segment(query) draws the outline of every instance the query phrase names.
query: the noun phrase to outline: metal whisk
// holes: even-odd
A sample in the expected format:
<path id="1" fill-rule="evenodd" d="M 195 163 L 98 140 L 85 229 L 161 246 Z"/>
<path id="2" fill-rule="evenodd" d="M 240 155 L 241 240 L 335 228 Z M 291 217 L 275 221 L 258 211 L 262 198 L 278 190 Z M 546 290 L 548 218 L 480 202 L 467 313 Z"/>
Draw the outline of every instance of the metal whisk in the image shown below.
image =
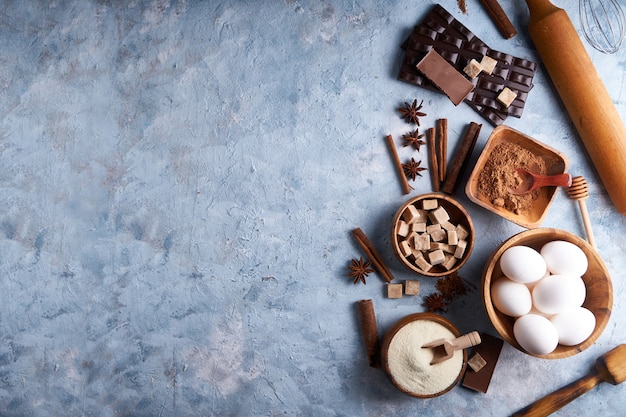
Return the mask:
<path id="1" fill-rule="evenodd" d="M 612 54 L 618 51 L 626 35 L 626 22 L 623 10 L 617 0 L 579 0 L 579 12 L 582 29 L 585 39 L 596 49 L 604 53 Z"/>

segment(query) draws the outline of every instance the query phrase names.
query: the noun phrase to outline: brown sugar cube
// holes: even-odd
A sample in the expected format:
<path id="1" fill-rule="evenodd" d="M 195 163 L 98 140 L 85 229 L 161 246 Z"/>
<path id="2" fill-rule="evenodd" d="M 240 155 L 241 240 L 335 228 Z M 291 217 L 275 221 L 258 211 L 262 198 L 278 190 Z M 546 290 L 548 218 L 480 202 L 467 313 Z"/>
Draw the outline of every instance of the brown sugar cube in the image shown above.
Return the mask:
<path id="1" fill-rule="evenodd" d="M 465 73 L 467 75 L 472 79 L 476 78 L 483 70 L 483 68 L 479 62 L 474 59 L 471 59 L 466 66 L 465 66 L 463 70 Z"/>
<path id="2" fill-rule="evenodd" d="M 447 221 L 443 223 L 442 222 L 441 226 L 444 230 L 449 231 L 455 230 L 456 232 L 456 227 L 458 227 L 449 221 Z"/>
<path id="3" fill-rule="evenodd" d="M 414 245 L 417 250 L 425 251 L 430 249 L 430 235 L 426 234 L 422 234 L 415 237 Z"/>
<path id="4" fill-rule="evenodd" d="M 406 237 L 408 235 L 409 231 L 409 224 L 402 220 L 400 220 L 397 225 L 396 232 L 396 234 L 402 237 Z"/>
<path id="5" fill-rule="evenodd" d="M 453 257 L 455 256 L 450 255 L 446 254 L 448 255 L 445 255 L 445 259 L 442 265 L 448 271 L 452 269 L 457 262 L 457 258 Z"/>
<path id="6" fill-rule="evenodd" d="M 415 262 L 416 266 L 421 270 L 427 272 L 432 268 L 432 265 L 427 261 L 425 257 L 421 257 L 416 259 Z"/>
<path id="7" fill-rule="evenodd" d="M 412 223 L 410 226 L 410 232 L 417 233 L 422 233 L 426 232 L 427 225 L 426 222 L 415 222 L 417 223 Z"/>
<path id="8" fill-rule="evenodd" d="M 429 261 L 432 266 L 442 264 L 445 260 L 445 256 L 442 250 L 439 249 L 428 253 L 428 255 Z"/>
<path id="9" fill-rule="evenodd" d="M 402 214 L 402 218 L 405 222 L 410 223 L 412 219 L 418 216 L 417 210 L 418 210 L 415 206 L 411 205 L 408 205 Z"/>
<path id="10" fill-rule="evenodd" d="M 455 229 L 452 231 L 447 231 L 447 243 L 450 245 L 457 245 L 458 243 L 458 235 Z"/>
<path id="11" fill-rule="evenodd" d="M 425 210 L 433 210 L 437 208 L 438 207 L 438 203 L 436 199 L 424 199 L 422 202 L 422 208 Z"/>
<path id="12" fill-rule="evenodd" d="M 441 230 L 441 225 L 437 224 L 426 225 L 426 232 L 427 234 L 431 234 L 435 232 L 436 231 Z"/>
<path id="13" fill-rule="evenodd" d="M 395 284 L 388 284 L 388 298 L 402 298 L 403 291 L 403 287 L 401 283 L 397 283 Z"/>
<path id="14" fill-rule="evenodd" d="M 450 217 L 447 211 L 441 206 L 439 206 L 439 207 L 429 213 L 428 216 L 432 223 L 434 224 L 438 224 L 440 225 L 450 220 Z"/>
<path id="15" fill-rule="evenodd" d="M 468 361 L 467 363 L 475 373 L 481 370 L 487 363 L 484 358 L 479 354 L 481 353 L 475 353 Z"/>
<path id="16" fill-rule="evenodd" d="M 445 253 L 452 255 L 455 253 L 456 249 L 456 245 L 452 245 L 446 244 L 445 245 L 442 249 Z"/>
<path id="17" fill-rule="evenodd" d="M 480 63 L 480 67 L 481 65 L 483 71 L 488 74 L 491 75 L 497 64 L 497 60 L 485 55 L 481 60 Z"/>
<path id="18" fill-rule="evenodd" d="M 457 243 L 456 249 L 454 255 L 455 258 L 460 259 L 462 258 L 465 252 L 467 245 L 467 241 L 463 240 L 459 240 L 458 245 Z"/>
<path id="19" fill-rule="evenodd" d="M 404 211 L 402 215 L 403 220 L 407 223 L 410 224 L 417 222 L 426 222 L 427 216 L 426 218 L 426 213 L 422 210 L 418 209 L 415 205 L 409 205 Z"/>
<path id="20" fill-rule="evenodd" d="M 507 87 L 505 87 L 499 94 L 496 99 L 506 107 L 508 108 L 513 102 L 516 98 L 518 94 L 511 90 Z"/>
<path id="21" fill-rule="evenodd" d="M 469 231 L 462 225 L 460 224 L 456 226 L 456 228 L 457 236 L 459 240 L 464 240 L 468 238 L 469 236 Z"/>
<path id="22" fill-rule="evenodd" d="M 423 257 L 423 252 L 412 247 L 411 252 L 413 256 L 416 260 Z"/>
<path id="23" fill-rule="evenodd" d="M 431 233 L 430 234 L 431 239 L 436 242 L 440 242 L 446 239 L 447 237 L 447 233 L 445 230 L 441 229 L 437 230 L 436 230 Z"/>
<path id="24" fill-rule="evenodd" d="M 420 284 L 419 281 L 415 280 L 406 280 L 405 283 L 404 290 L 406 295 L 418 295 L 419 293 Z"/>
<path id="25" fill-rule="evenodd" d="M 448 244 L 441 242 L 431 242 L 430 246 L 430 250 L 433 251 L 439 249 L 440 249 L 445 252 L 449 252 L 450 251 L 450 247 Z"/>
<path id="26" fill-rule="evenodd" d="M 403 256 L 406 257 L 410 256 L 412 254 L 411 247 L 408 240 L 404 240 L 399 243 L 400 250 Z"/>

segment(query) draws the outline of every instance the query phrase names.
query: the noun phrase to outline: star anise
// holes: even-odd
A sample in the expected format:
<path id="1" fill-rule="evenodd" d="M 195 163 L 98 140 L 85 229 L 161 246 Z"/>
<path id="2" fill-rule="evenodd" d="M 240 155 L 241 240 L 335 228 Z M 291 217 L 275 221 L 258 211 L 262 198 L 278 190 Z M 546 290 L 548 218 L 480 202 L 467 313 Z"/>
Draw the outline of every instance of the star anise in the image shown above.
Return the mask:
<path id="1" fill-rule="evenodd" d="M 422 177 L 421 172 L 427 169 L 421 166 L 421 160 L 416 162 L 413 157 L 409 162 L 405 164 L 401 164 L 402 167 L 405 174 L 408 179 L 415 180 L 417 175 L 418 176 Z"/>
<path id="2" fill-rule="evenodd" d="M 411 105 L 407 102 L 404 103 L 404 107 L 398 109 L 402 116 L 401 117 L 405 119 L 408 123 L 412 123 L 416 124 L 420 126 L 419 118 L 428 115 L 420 111 L 423 106 L 423 99 L 420 103 L 418 107 L 416 98 Z"/>
<path id="3" fill-rule="evenodd" d="M 404 147 L 411 146 L 411 145 L 419 152 L 421 145 L 423 145 L 427 142 L 421 139 L 426 135 L 419 133 L 418 128 L 412 132 L 403 135 L 404 144 L 403 145 Z"/>
<path id="4" fill-rule="evenodd" d="M 371 267 L 371 261 L 364 261 L 362 257 L 357 261 L 356 259 L 352 259 L 349 267 L 350 271 L 348 275 L 354 280 L 354 285 L 361 281 L 366 285 L 366 276 L 374 271 Z"/>
<path id="5" fill-rule="evenodd" d="M 425 297 L 422 306 L 426 307 L 427 311 L 431 313 L 438 312 L 447 312 L 448 301 L 444 298 L 438 293 L 434 293 Z"/>

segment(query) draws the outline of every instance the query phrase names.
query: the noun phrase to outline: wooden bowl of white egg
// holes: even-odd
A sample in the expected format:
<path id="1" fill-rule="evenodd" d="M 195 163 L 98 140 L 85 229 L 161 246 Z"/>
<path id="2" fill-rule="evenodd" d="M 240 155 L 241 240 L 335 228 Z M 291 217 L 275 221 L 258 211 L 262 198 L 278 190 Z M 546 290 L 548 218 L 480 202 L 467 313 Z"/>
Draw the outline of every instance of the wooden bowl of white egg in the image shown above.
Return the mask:
<path id="1" fill-rule="evenodd" d="M 493 325 L 502 338 L 519 350 L 533 356 L 550 359 L 558 359 L 575 355 L 592 345 L 602 333 L 609 320 L 613 303 L 613 291 L 610 275 L 598 252 L 584 240 L 566 231 L 550 228 L 539 228 L 522 232 L 505 241 L 490 257 L 483 272 L 482 285 L 484 306 Z"/>

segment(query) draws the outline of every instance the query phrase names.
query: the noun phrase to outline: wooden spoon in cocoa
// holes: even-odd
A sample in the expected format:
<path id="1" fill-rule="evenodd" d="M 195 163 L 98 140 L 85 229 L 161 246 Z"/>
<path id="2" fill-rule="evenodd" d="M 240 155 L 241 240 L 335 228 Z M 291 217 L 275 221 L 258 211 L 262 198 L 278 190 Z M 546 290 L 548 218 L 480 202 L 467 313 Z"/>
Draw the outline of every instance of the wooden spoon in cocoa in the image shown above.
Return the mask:
<path id="1" fill-rule="evenodd" d="M 516 172 L 522 181 L 514 188 L 510 188 L 509 190 L 512 194 L 519 195 L 523 194 L 544 186 L 561 186 L 568 187 L 572 184 L 572 179 L 571 175 L 567 173 L 552 175 L 540 175 L 521 168 L 516 168 Z"/>

